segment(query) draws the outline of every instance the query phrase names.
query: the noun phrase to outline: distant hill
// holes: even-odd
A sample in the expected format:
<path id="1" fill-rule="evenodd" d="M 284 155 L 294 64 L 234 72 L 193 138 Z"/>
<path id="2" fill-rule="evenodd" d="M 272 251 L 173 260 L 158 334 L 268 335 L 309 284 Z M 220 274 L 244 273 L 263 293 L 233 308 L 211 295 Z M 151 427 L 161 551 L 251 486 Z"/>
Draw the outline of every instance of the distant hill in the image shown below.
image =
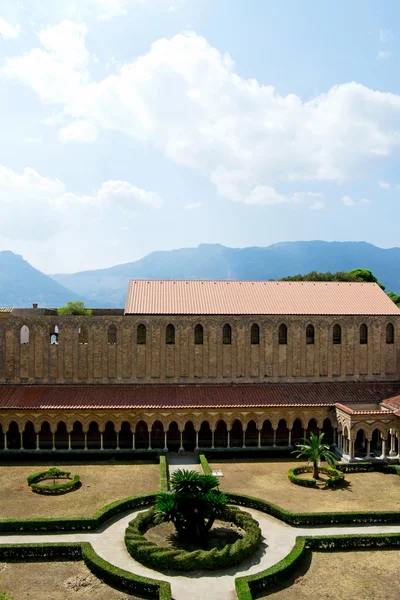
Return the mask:
<path id="1" fill-rule="evenodd" d="M 309 242 L 284 242 L 265 247 L 252 247 L 240 249 L 228 248 L 218 244 L 213 245 L 203 244 L 197 247 L 168 251 L 155 251 L 137 261 L 108 268 L 71 274 L 56 274 L 50 276 L 58 283 L 74 291 L 80 298 L 87 297 L 87 304 L 94 307 L 124 306 L 128 279 L 228 279 L 257 280 L 280 279 L 286 276 L 313 271 L 348 271 L 358 267 L 370 269 L 386 287 L 386 291 L 400 292 L 400 248 L 383 249 L 365 242 L 335 242 L 311 241 Z"/>
<path id="2" fill-rule="evenodd" d="M 67 301 L 79 299 L 76 293 L 64 287 L 49 276 L 34 268 L 26 261 L 21 256 L 9 251 L 0 251 L 0 306 L 5 307 L 29 307 L 32 303 L 36 302 L 42 307 L 56 307 L 65 304 Z"/>

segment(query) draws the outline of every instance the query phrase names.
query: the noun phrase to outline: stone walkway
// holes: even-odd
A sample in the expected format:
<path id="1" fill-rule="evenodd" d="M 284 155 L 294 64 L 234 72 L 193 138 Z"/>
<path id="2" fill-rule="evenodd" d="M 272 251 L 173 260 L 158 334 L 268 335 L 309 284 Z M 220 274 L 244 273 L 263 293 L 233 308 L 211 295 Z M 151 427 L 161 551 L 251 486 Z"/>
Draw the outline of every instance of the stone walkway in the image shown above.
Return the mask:
<path id="1" fill-rule="evenodd" d="M 332 527 L 293 528 L 266 514 L 252 509 L 243 509 L 252 514 L 259 522 L 264 539 L 259 552 L 248 561 L 230 569 L 216 572 L 194 572 L 183 575 L 164 575 L 147 568 L 133 560 L 126 550 L 124 542 L 124 533 L 128 524 L 140 511 L 119 516 L 94 532 L 88 533 L 52 534 L 0 535 L 0 543 L 8 543 L 79 542 L 85 541 L 90 542 L 97 553 L 107 561 L 123 569 L 144 576 L 171 582 L 173 600 L 205 600 L 236 600 L 234 577 L 257 573 L 273 565 L 286 556 L 293 547 L 297 536 L 306 535 L 348 534 L 355 533 L 400 533 L 400 525 L 391 525 Z"/>
<path id="2" fill-rule="evenodd" d="M 197 454 L 190 453 L 185 455 L 178 455 L 168 454 L 167 461 L 169 473 L 169 478 L 176 471 L 182 469 L 198 471 L 199 473 L 204 474 Z"/>

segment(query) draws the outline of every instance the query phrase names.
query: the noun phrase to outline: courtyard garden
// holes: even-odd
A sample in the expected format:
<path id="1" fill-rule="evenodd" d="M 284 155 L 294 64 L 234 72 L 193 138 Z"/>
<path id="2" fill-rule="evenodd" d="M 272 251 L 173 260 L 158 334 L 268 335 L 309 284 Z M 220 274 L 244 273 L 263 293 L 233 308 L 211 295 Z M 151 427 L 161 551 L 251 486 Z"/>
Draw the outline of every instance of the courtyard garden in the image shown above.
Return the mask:
<path id="1" fill-rule="evenodd" d="M 81 487 L 70 493 L 59 495 L 45 495 L 33 493 L 27 482 L 28 476 L 49 469 L 49 465 L 30 464 L 26 465 L 0 466 L 0 519 L 42 517 L 59 517 L 82 516 L 89 517 L 104 506 L 125 497 L 157 491 L 159 487 L 159 464 L 150 464 L 126 463 L 122 464 L 81 464 L 62 466 L 73 475 L 80 476 Z"/>
<path id="2" fill-rule="evenodd" d="M 221 490 L 225 492 L 234 492 L 266 500 L 292 512 L 340 512 L 363 511 L 395 511 L 400 510 L 400 476 L 393 474 L 387 474 L 376 472 L 346 473 L 345 478 L 349 485 L 336 488 L 325 488 L 320 487 L 312 488 L 293 485 L 288 478 L 289 469 L 305 465 L 305 461 L 292 459 L 270 461 L 251 459 L 228 461 L 221 462 L 209 460 L 212 471 L 221 471 L 220 484 Z M 310 477 L 310 473 L 303 476 Z"/>

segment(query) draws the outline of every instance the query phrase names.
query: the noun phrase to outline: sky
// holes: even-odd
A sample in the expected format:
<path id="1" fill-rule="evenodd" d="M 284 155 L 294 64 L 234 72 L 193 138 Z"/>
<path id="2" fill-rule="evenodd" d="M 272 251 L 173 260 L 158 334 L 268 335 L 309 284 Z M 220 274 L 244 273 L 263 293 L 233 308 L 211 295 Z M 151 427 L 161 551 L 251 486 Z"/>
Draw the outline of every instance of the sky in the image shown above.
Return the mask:
<path id="1" fill-rule="evenodd" d="M 219 243 L 230 247 L 267 246 L 276 242 L 303 240 L 367 241 L 382 247 L 399 246 L 400 188 L 400 3 L 396 0 L 338 0 L 332 3 L 307 0 L 67 0 L 0 0 L 0 250 L 12 250 L 46 273 L 74 272 L 134 261 L 153 251 L 196 246 L 201 243 Z"/>

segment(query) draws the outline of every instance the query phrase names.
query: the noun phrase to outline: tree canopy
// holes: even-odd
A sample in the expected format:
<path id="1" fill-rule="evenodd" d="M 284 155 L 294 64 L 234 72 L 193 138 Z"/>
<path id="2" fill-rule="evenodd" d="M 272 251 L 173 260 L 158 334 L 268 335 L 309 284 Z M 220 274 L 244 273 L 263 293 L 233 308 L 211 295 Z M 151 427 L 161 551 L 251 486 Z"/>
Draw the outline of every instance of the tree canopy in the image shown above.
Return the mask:
<path id="1" fill-rule="evenodd" d="M 92 310 L 86 308 L 83 301 L 76 301 L 74 302 L 70 301 L 63 307 L 57 308 L 57 314 L 62 316 L 63 315 L 92 315 Z"/>
<path id="2" fill-rule="evenodd" d="M 332 468 L 336 463 L 336 455 L 330 451 L 329 446 L 322 442 L 325 433 L 322 433 L 318 436 L 311 432 L 309 441 L 305 437 L 302 444 L 297 445 L 297 449 L 293 452 L 298 458 L 305 457 L 310 465 L 311 462 L 313 466 L 313 475 L 314 479 L 319 479 L 319 468 L 321 460 L 325 460 Z"/>

